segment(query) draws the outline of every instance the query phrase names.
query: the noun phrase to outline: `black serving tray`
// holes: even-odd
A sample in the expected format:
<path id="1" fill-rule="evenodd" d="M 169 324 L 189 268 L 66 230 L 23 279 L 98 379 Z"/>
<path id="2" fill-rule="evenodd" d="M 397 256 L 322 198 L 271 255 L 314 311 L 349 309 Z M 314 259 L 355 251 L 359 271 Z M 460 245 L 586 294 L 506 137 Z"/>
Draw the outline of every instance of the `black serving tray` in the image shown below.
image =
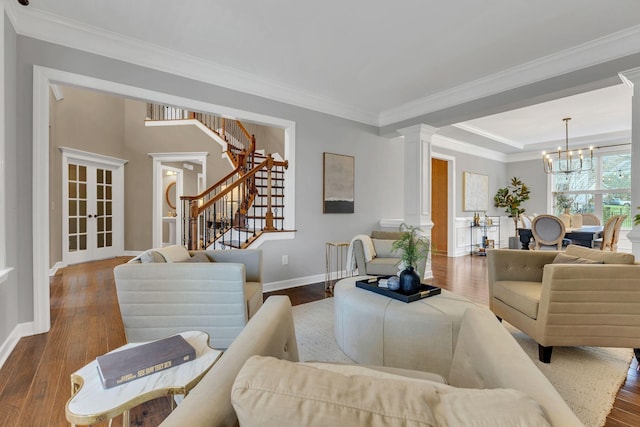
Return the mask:
<path id="1" fill-rule="evenodd" d="M 430 297 L 441 293 L 441 288 L 434 286 L 425 284 L 421 284 L 417 292 L 411 294 L 407 294 L 399 290 L 395 291 L 383 287 L 379 287 L 378 283 L 380 279 L 384 279 L 389 276 L 382 276 L 380 277 L 356 281 L 356 287 L 377 293 L 407 303 Z"/>

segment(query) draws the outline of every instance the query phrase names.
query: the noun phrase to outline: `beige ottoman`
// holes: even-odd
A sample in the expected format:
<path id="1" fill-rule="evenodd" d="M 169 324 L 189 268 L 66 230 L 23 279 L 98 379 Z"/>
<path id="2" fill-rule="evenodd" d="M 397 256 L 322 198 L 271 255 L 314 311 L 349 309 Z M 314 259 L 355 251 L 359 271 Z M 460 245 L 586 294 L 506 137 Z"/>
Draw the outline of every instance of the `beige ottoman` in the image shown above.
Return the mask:
<path id="1" fill-rule="evenodd" d="M 338 345 L 350 358 L 359 363 L 418 370 L 438 373 L 447 379 L 462 316 L 468 307 L 476 307 L 473 303 L 465 298 L 443 289 L 441 294 L 410 303 L 406 303 L 356 287 L 355 282 L 370 276 L 361 276 L 344 279 L 336 283 L 334 291 L 335 318 L 335 335 Z"/>

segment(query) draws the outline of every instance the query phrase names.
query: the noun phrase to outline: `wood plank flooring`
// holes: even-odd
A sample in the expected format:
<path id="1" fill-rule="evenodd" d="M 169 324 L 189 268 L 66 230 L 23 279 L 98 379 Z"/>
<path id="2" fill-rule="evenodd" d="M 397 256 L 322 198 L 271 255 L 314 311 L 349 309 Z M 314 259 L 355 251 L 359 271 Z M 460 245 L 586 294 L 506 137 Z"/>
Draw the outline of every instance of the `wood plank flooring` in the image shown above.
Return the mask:
<path id="1" fill-rule="evenodd" d="M 68 426 L 64 413 L 65 405 L 70 396 L 70 374 L 91 361 L 97 356 L 125 344 L 125 339 L 112 274 L 113 266 L 128 261 L 128 257 L 107 260 L 73 266 L 61 270 L 51 281 L 51 311 L 52 327 L 49 333 L 22 338 L 0 371 L 0 426 Z M 470 257 L 450 258 L 434 255 L 432 265 L 436 284 L 482 304 L 488 304 L 486 259 L 482 257 Z M 640 426 L 640 383 L 635 359 L 606 422 L 607 427 Z M 165 397 L 137 407 L 131 413 L 132 426 L 157 426 L 170 412 L 170 400 Z M 330 297 L 321 283 L 265 294 L 265 298 L 273 294 L 289 295 L 294 305 Z M 121 426 L 121 416 L 113 421 L 113 426 Z"/>

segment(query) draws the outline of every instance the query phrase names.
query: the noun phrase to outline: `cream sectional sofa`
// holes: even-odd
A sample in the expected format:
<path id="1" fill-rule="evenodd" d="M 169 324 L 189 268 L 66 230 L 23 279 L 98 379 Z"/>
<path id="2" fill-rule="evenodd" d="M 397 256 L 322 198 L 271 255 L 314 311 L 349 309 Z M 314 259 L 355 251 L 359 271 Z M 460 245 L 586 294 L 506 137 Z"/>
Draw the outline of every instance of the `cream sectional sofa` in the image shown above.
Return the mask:
<path id="1" fill-rule="evenodd" d="M 180 245 L 146 251 L 130 261 L 115 268 L 114 275 L 118 299 L 128 343 L 153 340 L 189 330 L 199 330 L 209 333 L 211 347 L 222 349 L 227 348 L 243 329 L 247 322 L 262 306 L 263 298 L 262 271 L 262 252 L 258 250 L 217 250 L 190 252 Z"/>
<path id="2" fill-rule="evenodd" d="M 471 420 L 484 421 L 486 425 L 559 426 L 566 427 L 583 426 L 561 397 L 512 337 L 498 322 L 490 311 L 482 308 L 469 308 L 463 317 L 449 373 L 446 379 L 425 372 L 391 368 L 324 363 L 296 363 L 299 357 L 290 302 L 288 298 L 272 296 L 248 323 L 243 331 L 201 381 L 163 423 L 162 427 L 238 426 L 263 426 L 301 425 L 308 426 L 339 425 L 359 426 L 443 426 L 464 425 Z"/>

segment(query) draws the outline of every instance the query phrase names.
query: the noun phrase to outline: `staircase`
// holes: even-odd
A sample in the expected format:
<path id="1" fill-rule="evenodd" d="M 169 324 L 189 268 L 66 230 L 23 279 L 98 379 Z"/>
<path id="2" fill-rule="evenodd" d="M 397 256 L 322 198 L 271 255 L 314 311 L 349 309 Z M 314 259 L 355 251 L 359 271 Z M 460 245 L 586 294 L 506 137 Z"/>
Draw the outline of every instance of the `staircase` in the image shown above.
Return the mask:
<path id="1" fill-rule="evenodd" d="M 192 120 L 204 126 L 225 143 L 225 153 L 233 164 L 234 170 L 211 186 L 201 194 L 181 197 L 183 217 L 178 220 L 183 228 L 183 244 L 191 250 L 206 249 L 245 249 L 262 234 L 266 232 L 284 231 L 284 175 L 289 163 L 280 157 L 256 151 L 255 136 L 249 134 L 240 121 L 215 116 L 157 104 L 147 104 L 147 121 L 177 121 Z"/>

